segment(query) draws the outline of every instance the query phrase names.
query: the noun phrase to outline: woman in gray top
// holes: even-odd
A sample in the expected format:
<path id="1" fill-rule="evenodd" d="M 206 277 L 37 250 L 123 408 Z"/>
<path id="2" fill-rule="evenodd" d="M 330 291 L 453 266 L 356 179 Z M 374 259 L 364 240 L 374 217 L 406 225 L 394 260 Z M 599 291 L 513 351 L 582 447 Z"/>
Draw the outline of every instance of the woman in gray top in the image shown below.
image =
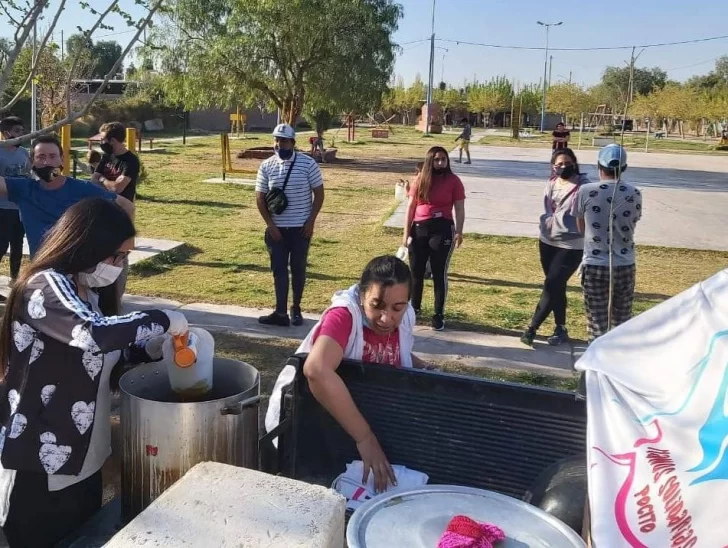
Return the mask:
<path id="1" fill-rule="evenodd" d="M 570 148 L 554 150 L 551 161 L 552 175 L 546 186 L 544 196 L 544 212 L 540 218 L 539 252 L 545 280 L 541 297 L 529 326 L 521 337 L 523 343 L 532 347 L 538 329 L 553 311 L 556 327 L 554 333 L 548 340 L 548 344 L 556 346 L 568 340 L 568 333 L 566 327 L 566 310 L 567 306 L 566 289 L 568 281 L 580 264 L 583 252 L 583 237 L 577 227 L 576 220 L 570 213 L 571 206 L 579 187 L 590 180 L 580 173 L 576 156 Z"/>

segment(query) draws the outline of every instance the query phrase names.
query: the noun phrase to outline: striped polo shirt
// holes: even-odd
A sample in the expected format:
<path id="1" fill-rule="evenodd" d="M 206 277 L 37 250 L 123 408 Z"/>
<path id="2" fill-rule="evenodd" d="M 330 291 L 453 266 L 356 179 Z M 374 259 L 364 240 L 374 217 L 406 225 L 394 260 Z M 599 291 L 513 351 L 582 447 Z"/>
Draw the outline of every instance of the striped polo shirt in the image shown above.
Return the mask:
<path id="1" fill-rule="evenodd" d="M 263 162 L 259 168 L 256 183 L 256 191 L 266 193 L 272 188 L 282 188 L 291 163 L 295 160 L 285 192 L 288 202 L 288 208 L 280 215 L 272 214 L 272 219 L 278 228 L 301 227 L 305 224 L 312 212 L 312 190 L 323 185 L 323 180 L 319 166 L 310 156 L 297 152 L 288 160 L 282 160 L 275 155 Z"/>

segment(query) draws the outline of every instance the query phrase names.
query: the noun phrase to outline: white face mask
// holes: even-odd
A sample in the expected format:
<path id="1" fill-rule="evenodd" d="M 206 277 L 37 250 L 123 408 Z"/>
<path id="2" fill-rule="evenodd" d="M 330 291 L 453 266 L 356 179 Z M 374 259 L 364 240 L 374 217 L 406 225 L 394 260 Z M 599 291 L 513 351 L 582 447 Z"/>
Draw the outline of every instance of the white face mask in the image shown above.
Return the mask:
<path id="1" fill-rule="evenodd" d="M 91 273 L 87 273 L 83 272 L 79 273 L 79 281 L 88 287 L 105 287 L 114 283 L 118 278 L 122 272 L 123 268 L 118 266 L 102 262 L 97 264 L 95 270 Z"/>

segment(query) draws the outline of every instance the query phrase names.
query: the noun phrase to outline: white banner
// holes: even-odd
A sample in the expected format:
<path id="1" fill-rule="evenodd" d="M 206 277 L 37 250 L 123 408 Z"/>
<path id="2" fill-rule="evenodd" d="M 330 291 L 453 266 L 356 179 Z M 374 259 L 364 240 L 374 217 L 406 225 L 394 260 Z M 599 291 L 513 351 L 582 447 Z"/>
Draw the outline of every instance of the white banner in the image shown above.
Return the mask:
<path id="1" fill-rule="evenodd" d="M 728 270 L 722 272 L 640 315 L 594 342 L 576 365 L 577 369 L 586 371 L 588 417 L 587 458 L 593 541 L 595 548 L 645 547 L 650 548 L 728 547 L 728 282 Z"/>

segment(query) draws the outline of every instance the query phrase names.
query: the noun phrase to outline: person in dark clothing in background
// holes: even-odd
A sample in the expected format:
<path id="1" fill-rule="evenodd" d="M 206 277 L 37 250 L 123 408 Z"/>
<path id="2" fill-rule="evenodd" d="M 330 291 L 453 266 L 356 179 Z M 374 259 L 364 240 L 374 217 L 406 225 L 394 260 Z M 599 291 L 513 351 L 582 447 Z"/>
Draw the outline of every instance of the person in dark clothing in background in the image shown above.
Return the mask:
<path id="1" fill-rule="evenodd" d="M 459 157 L 457 161 L 458 163 L 462 163 L 462 158 L 463 150 L 466 154 L 467 159 L 465 164 L 471 164 L 471 159 L 469 150 L 469 146 L 471 138 L 472 133 L 472 129 L 468 119 L 463 117 L 462 123 L 463 129 L 459 136 L 456 138 L 456 142 L 460 141 L 459 148 Z"/>
<path id="2" fill-rule="evenodd" d="M 461 180 L 451 171 L 448 153 L 443 147 L 435 146 L 428 151 L 421 174 L 410 188 L 402 245 L 409 247 L 409 253 L 413 276 L 412 306 L 418 314 L 420 312 L 426 264 L 430 260 L 435 293 L 435 302 L 432 328 L 439 331 L 444 329 L 444 307 L 447 295 L 447 273 L 452 252 L 462 244 L 463 236 L 465 191 Z"/>
<path id="3" fill-rule="evenodd" d="M 21 221 L 19 209 L 17 205 L 7 200 L 0 200 L 0 261 L 9 248 L 10 258 L 10 274 L 11 280 L 15 280 L 18 276 L 22 259 L 23 247 L 23 242 L 25 231 Z M 29 152 L 25 148 L 15 145 L 0 146 L 0 176 L 9 177 L 27 176 L 30 174 L 31 164 Z M 0 130 L 3 140 L 8 140 L 20 137 L 24 134 L 24 125 L 20 118 L 13 116 L 0 120 Z M 0 300 L 5 299 L 1 295 Z"/>
<path id="4" fill-rule="evenodd" d="M 126 127 L 117 121 L 101 125 L 100 132 L 101 142 L 100 147 L 104 153 L 92 177 L 92 182 L 99 184 L 107 190 L 115 193 L 133 202 L 136 196 L 136 188 L 140 170 L 140 162 L 137 156 L 126 148 Z M 116 282 L 112 285 L 102 289 L 101 293 L 106 298 L 111 298 L 114 293 L 119 305 L 126 288 L 129 267 L 128 256 L 124 261 L 123 270 Z"/>
<path id="5" fill-rule="evenodd" d="M 564 124 L 560 122 L 557 124 L 556 128 L 552 133 L 552 150 L 563 149 L 568 148 L 568 141 L 570 137 L 570 131 L 565 128 Z"/>

